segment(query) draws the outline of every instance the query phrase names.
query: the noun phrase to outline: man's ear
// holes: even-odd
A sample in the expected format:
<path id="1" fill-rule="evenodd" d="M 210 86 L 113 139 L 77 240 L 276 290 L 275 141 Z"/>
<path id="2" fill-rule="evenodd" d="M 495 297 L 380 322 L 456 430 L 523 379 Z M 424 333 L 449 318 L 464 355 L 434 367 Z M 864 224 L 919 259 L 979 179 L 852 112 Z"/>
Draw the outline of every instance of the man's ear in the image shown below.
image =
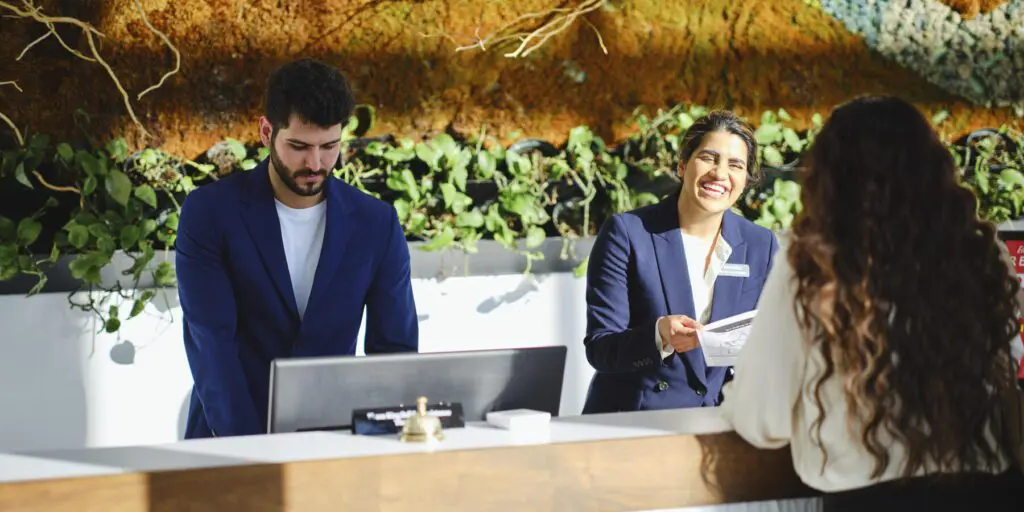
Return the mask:
<path id="1" fill-rule="evenodd" d="M 262 116 L 259 121 L 259 130 L 260 138 L 262 142 L 266 147 L 270 148 L 272 144 L 272 140 L 273 128 L 272 123 L 264 116 Z"/>

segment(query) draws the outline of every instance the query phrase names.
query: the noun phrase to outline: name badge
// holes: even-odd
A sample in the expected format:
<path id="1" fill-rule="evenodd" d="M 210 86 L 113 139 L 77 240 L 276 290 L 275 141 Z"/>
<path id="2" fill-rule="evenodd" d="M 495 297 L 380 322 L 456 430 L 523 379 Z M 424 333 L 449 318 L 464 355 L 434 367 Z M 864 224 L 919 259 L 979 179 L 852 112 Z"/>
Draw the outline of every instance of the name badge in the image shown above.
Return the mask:
<path id="1" fill-rule="evenodd" d="M 726 263 L 722 268 L 719 276 L 736 277 L 741 277 L 745 278 L 750 276 L 750 272 L 749 266 L 745 264 L 730 264 Z"/>

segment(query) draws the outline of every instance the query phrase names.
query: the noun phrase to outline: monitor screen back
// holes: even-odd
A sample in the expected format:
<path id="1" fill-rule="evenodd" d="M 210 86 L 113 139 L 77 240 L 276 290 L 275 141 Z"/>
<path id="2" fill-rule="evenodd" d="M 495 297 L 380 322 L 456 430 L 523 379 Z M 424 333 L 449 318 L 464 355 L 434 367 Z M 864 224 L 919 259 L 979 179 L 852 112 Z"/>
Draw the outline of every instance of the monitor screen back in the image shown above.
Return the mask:
<path id="1" fill-rule="evenodd" d="M 424 396 L 431 402 L 461 402 L 466 421 L 483 421 L 487 412 L 522 408 L 544 411 L 556 417 L 560 406 L 567 351 L 565 346 L 420 354 L 416 353 L 277 359 L 271 365 L 268 431 L 272 433 L 350 428 L 353 410 L 415 404 L 417 397 Z"/>

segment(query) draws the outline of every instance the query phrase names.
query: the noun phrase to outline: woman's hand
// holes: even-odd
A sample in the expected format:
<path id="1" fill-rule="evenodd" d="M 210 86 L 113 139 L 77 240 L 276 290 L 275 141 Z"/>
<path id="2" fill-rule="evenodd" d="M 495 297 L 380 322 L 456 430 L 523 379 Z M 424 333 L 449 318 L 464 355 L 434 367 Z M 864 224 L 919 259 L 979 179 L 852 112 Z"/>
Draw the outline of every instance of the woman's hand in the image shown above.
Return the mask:
<path id="1" fill-rule="evenodd" d="M 670 315 L 659 318 L 657 326 L 663 346 L 667 349 L 670 345 L 677 352 L 683 353 L 694 349 L 699 346 L 697 331 L 703 328 L 703 325 L 691 318 L 685 315 Z"/>

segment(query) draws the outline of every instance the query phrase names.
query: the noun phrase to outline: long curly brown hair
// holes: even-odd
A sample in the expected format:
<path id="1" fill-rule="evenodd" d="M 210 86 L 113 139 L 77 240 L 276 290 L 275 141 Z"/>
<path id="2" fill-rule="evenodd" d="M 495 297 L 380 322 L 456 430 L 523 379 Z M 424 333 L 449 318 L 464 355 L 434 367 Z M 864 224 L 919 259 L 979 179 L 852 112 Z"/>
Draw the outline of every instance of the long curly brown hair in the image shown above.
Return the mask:
<path id="1" fill-rule="evenodd" d="M 959 472 L 995 467 L 1000 456 L 1011 454 L 1009 438 L 998 420 L 999 394 L 1013 385 L 1017 366 L 1010 354 L 1010 342 L 1019 332 L 1015 295 L 1020 287 L 1002 256 L 994 226 L 978 218 L 976 196 L 961 184 L 951 156 L 923 115 L 913 105 L 893 97 L 860 97 L 837 108 L 815 139 L 801 177 L 803 210 L 794 224 L 787 256 L 796 274 L 796 312 L 815 349 L 824 355 L 825 367 L 812 386 L 818 414 L 812 435 L 819 445 L 825 408 L 821 398 L 821 384 L 831 377 L 842 378 L 850 418 L 864 418 L 861 440 L 875 461 L 873 476 L 877 477 L 891 464 L 888 448 L 878 436 L 882 429 L 908 449 L 903 475 L 912 475 L 930 462 Z M 985 437 L 991 428 L 999 445 L 992 447 Z"/>

